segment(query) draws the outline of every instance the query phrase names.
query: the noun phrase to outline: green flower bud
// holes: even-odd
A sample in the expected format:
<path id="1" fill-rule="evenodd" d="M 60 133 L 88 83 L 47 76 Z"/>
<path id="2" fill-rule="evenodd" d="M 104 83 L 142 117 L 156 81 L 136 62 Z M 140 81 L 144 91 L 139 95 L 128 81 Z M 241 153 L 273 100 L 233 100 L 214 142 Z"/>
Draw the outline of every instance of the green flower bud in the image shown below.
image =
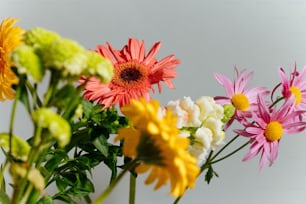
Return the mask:
<path id="1" fill-rule="evenodd" d="M 69 123 L 64 119 L 60 116 L 52 111 L 51 109 L 45 108 L 41 108 L 32 113 L 32 117 L 33 121 L 37 124 L 37 126 L 44 128 L 47 128 L 52 136 L 57 140 L 59 147 L 63 147 L 69 143 L 71 136 L 71 129 Z"/>
<path id="2" fill-rule="evenodd" d="M 224 117 L 222 118 L 222 122 L 224 123 L 230 120 L 234 114 L 235 112 L 235 107 L 231 104 L 225 104 L 224 106 L 223 104 L 224 112 Z"/>
<path id="3" fill-rule="evenodd" d="M 28 143 L 20 137 L 13 135 L 12 137 L 11 152 L 14 157 L 23 161 L 27 160 L 29 152 L 30 152 L 30 147 Z M 9 141 L 10 143 L 10 138 L 8 133 L 0 133 L 0 147 L 7 151 L 9 151 L 10 146 Z"/>
<path id="4" fill-rule="evenodd" d="M 55 40 L 60 38 L 60 36 L 56 33 L 55 32 L 44 29 L 44 28 L 37 27 L 29 30 L 25 33 L 25 40 L 26 44 L 27 44 L 34 47 L 35 49 L 46 50 L 47 50 L 48 46 Z"/>
<path id="5" fill-rule="evenodd" d="M 99 77 L 101 82 L 103 83 L 107 83 L 112 79 L 113 75 L 113 66 L 111 62 L 107 59 L 103 57 L 99 54 L 95 52 L 91 51 L 88 51 L 87 54 L 88 59 L 86 71 L 85 75 L 89 74 L 89 75 L 93 76 L 92 75 Z"/>
<path id="6" fill-rule="evenodd" d="M 76 42 L 72 40 L 63 38 L 61 38 L 54 41 L 53 42 L 50 46 L 47 52 L 43 53 L 43 58 L 47 66 L 54 69 L 62 71 L 62 75 L 65 76 L 71 75 L 72 76 L 80 76 L 84 69 L 86 68 L 87 64 L 87 59 L 86 50 L 80 45 Z"/>
<path id="7" fill-rule="evenodd" d="M 41 62 L 40 58 L 35 54 L 35 51 L 33 47 L 26 45 L 21 45 L 15 49 L 11 56 L 12 60 L 12 62 L 17 68 L 18 73 L 21 74 L 28 74 L 34 81 L 35 82 L 40 82 L 42 79 L 44 75 L 44 69 Z"/>
<path id="8" fill-rule="evenodd" d="M 12 163 L 10 167 L 10 172 L 14 179 L 17 180 L 19 176 L 23 178 L 27 176 L 28 181 L 33 184 L 34 187 L 42 193 L 45 187 L 45 180 L 43 176 L 41 175 L 40 171 L 34 168 L 32 168 L 28 169 L 27 166 L 21 163 Z"/>
<path id="9" fill-rule="evenodd" d="M 76 109 L 73 117 L 76 118 L 80 118 L 82 116 L 83 112 L 83 105 L 81 104 L 79 104 Z"/>

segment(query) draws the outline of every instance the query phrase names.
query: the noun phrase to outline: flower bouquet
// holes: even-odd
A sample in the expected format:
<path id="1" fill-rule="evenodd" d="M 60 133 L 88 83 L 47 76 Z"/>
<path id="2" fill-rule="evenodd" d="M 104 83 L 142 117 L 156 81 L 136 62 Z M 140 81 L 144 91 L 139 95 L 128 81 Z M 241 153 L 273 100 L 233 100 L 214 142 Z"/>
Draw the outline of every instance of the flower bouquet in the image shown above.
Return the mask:
<path id="1" fill-rule="evenodd" d="M 155 184 L 154 190 L 166 185 L 170 185 L 169 194 L 173 195 L 173 203 L 178 203 L 187 191 L 193 188 L 196 180 L 203 175 L 207 184 L 218 175 L 214 168 L 215 164 L 224 160 L 244 148 L 250 148 L 243 161 L 249 160 L 260 154 L 259 170 L 263 169 L 267 163 L 271 166 L 276 159 L 280 141 L 284 135 L 299 133 L 305 129 L 306 81 L 305 82 L 306 67 L 300 73 L 295 66 L 287 75 L 283 68 L 279 69 L 280 80 L 272 90 L 262 87 L 250 88 L 248 84 L 254 73 L 234 68 L 235 77 L 233 81 L 229 78 L 219 73 L 214 74 L 217 81 L 225 88 L 226 96 L 201 96 L 194 100 L 189 97 L 173 100 L 164 105 L 150 96 L 156 85 L 160 93 L 164 82 L 168 88 L 176 88 L 172 82 L 177 75 L 175 68 L 181 63 L 173 54 L 159 60 L 155 57 L 162 43 L 156 42 L 147 53 L 144 42 L 131 37 L 122 49 L 117 50 L 108 42 L 104 45 L 98 45 L 95 50 L 86 49 L 77 42 L 63 37 L 55 32 L 38 27 L 26 31 L 14 25 L 17 20 L 13 18 L 5 18 L 0 25 L 0 100 L 13 100 L 8 130 L 0 133 L 0 146 L 5 159 L 0 166 L 0 202 L 7 204 L 19 204 L 28 203 L 49 204 L 60 200 L 67 203 L 102 203 L 126 174 L 130 175 L 129 196 L 129 204 L 135 203 L 135 187 L 137 177 L 147 172 L 146 184 Z M 15 135 L 14 131 L 19 127 L 15 122 L 18 104 L 24 106 L 33 126 L 32 136 Z M 107 189 L 96 189 L 92 179 L 92 170 L 99 165 L 104 165 L 111 171 Z M 230 153 L 223 153 L 238 137 L 245 137 L 245 143 Z M 57 190 L 54 194 L 48 194 L 47 187 L 51 185 L 55 185 Z M 234 122 L 241 127 L 233 130 L 228 129 Z M 99 193 L 97 197 L 92 196 L 93 191 Z M 227 135 L 230 130 L 235 136 Z"/>

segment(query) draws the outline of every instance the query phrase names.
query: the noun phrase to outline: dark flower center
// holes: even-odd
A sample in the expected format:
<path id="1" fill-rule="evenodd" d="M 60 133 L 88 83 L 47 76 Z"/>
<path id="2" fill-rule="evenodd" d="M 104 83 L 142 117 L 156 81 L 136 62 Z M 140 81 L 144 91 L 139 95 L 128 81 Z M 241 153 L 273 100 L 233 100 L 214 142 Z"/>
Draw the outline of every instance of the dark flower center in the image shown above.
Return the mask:
<path id="1" fill-rule="evenodd" d="M 129 82 L 133 81 L 137 81 L 142 77 L 142 73 L 138 70 L 140 69 L 134 68 L 127 68 L 123 70 L 122 70 L 120 74 L 120 78 L 125 81 L 129 83 Z"/>
<path id="2" fill-rule="evenodd" d="M 112 83 L 125 88 L 140 87 L 147 87 L 148 78 L 148 74 L 147 67 L 137 62 L 125 62 L 127 63 L 116 64 L 115 66 L 114 73 L 114 77 L 112 81 Z"/>

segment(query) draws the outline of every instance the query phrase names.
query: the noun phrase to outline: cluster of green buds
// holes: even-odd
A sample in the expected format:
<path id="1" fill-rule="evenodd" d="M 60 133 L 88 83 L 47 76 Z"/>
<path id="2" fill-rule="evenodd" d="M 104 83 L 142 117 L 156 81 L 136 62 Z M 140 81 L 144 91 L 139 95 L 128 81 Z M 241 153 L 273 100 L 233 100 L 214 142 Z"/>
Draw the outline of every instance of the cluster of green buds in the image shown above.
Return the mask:
<path id="1" fill-rule="evenodd" d="M 113 75 L 113 67 L 110 61 L 97 53 L 84 49 L 78 42 L 62 37 L 56 33 L 42 28 L 37 27 L 27 31 L 24 36 L 25 44 L 16 48 L 11 55 L 12 61 L 17 68 L 18 74 L 26 74 L 36 82 L 40 82 L 44 75 L 46 69 L 55 70 L 60 72 L 63 79 L 67 79 L 70 81 L 80 78 L 82 76 L 95 76 L 99 78 L 103 84 L 110 81 Z"/>

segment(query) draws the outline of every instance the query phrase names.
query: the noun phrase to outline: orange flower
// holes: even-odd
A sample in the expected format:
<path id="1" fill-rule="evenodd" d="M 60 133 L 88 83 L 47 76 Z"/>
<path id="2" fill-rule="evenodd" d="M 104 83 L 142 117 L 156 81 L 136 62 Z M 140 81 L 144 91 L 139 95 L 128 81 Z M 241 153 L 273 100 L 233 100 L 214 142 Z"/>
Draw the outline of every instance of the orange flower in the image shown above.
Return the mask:
<path id="1" fill-rule="evenodd" d="M 154 92 L 153 84 L 157 84 L 160 93 L 162 89 L 161 82 L 163 81 L 170 88 L 175 88 L 171 80 L 176 77 L 175 67 L 181 62 L 172 55 L 168 56 L 159 61 L 155 57 L 160 48 L 161 44 L 160 42 L 155 43 L 147 54 L 145 52 L 145 48 L 144 41 L 139 42 L 137 39 L 131 38 L 125 46 L 120 50 L 115 50 L 108 42 L 106 46 L 99 45 L 97 48 L 97 52 L 111 61 L 114 66 L 114 76 L 112 80 L 109 84 L 103 84 L 96 77 L 91 77 L 86 84 L 84 96 L 87 100 L 96 101 L 100 104 L 104 104 L 106 108 L 116 104 L 122 106 L 130 103 L 130 99 L 135 99 L 142 97 L 148 100 L 151 98 L 149 93 L 151 89 Z M 87 80 L 83 78 L 79 81 L 83 83 Z"/>
<path id="2" fill-rule="evenodd" d="M 9 100 L 14 98 L 14 92 L 11 87 L 13 84 L 17 84 L 18 83 L 18 79 L 11 69 L 9 54 L 10 53 L 18 46 L 23 42 L 22 37 L 24 30 L 19 27 L 13 27 L 13 25 L 19 20 L 12 18 L 6 18 L 1 22 L 0 27 L 0 101 Z"/>

